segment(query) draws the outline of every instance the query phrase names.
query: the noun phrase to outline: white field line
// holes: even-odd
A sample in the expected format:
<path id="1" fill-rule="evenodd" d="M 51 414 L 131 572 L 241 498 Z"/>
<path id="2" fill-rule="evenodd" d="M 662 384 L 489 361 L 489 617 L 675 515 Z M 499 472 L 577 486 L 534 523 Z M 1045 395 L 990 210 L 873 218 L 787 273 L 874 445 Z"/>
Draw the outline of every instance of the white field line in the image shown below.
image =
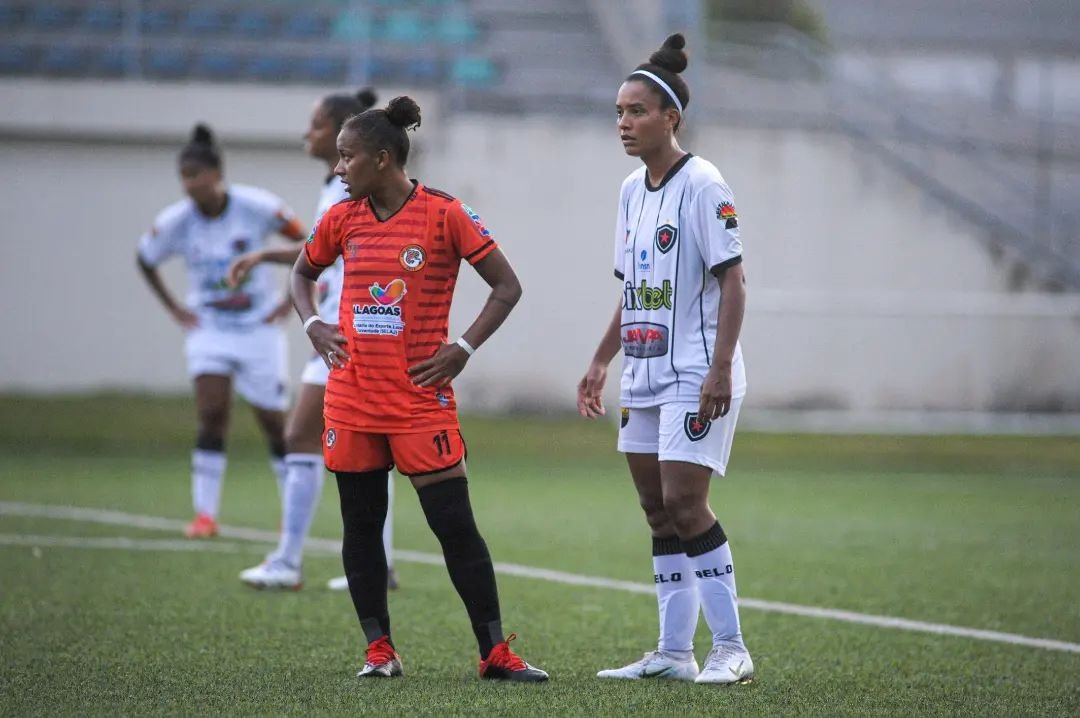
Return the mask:
<path id="1" fill-rule="evenodd" d="M 113 549 L 129 551 L 202 552 L 233 553 L 250 553 L 259 551 L 258 546 L 249 542 L 241 543 L 219 542 L 203 543 L 182 539 L 138 539 L 127 537 L 98 537 L 22 534 L 0 534 L 0 545 L 39 548 L 45 547 L 89 549 Z"/>
<path id="2" fill-rule="evenodd" d="M 770 612 L 916 632 L 951 636 L 1080 654 L 1080 644 L 1008 633 L 825 608 L 747 598 L 739 598 L 740 607 Z M 186 521 L 106 510 L 79 507 L 31 504 L 16 502 L 0 502 L 0 515 L 69 520 L 146 529 L 179 532 L 186 526 Z M 654 595 L 654 585 L 578 574 L 508 563 L 495 563 L 495 570 L 500 574 L 541 580 L 568 585 Z M 220 535 L 225 538 L 274 544 L 278 540 L 276 532 L 229 526 L 220 526 Z M 443 566 L 443 560 L 440 555 L 404 550 L 394 551 L 394 558 L 399 561 Z M 323 553 L 339 553 L 340 541 L 312 538 L 305 543 L 307 548 Z M 163 541 L 160 545 L 186 544 L 201 550 L 213 550 L 219 542 L 181 542 Z M 72 544 L 85 545 L 89 542 L 115 542 L 119 539 L 71 538 Z M 148 541 L 131 540 L 133 548 L 136 544 L 149 545 Z"/>

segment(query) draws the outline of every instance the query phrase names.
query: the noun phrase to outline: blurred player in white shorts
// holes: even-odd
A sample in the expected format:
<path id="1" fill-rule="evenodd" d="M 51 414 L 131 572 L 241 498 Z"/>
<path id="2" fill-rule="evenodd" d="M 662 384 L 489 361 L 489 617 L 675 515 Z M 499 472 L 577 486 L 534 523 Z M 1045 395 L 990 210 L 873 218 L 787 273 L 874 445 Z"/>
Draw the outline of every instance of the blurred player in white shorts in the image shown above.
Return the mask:
<path id="1" fill-rule="evenodd" d="M 285 331 L 275 322 L 287 314 L 289 307 L 268 267 L 247 277 L 243 283 L 231 287 L 226 280 L 227 268 L 236 257 L 265 245 L 274 232 L 299 243 L 305 232 L 283 201 L 265 190 L 241 185 L 224 185 L 221 154 L 208 127 L 199 124 L 179 156 L 179 170 L 187 198 L 165 208 L 138 244 L 138 263 L 146 280 L 163 305 L 186 330 L 185 350 L 189 375 L 194 383 L 198 424 L 196 446 L 192 458 L 192 489 L 195 517 L 184 533 L 191 538 L 208 538 L 215 535 L 226 459 L 224 451 L 233 387 L 251 405 L 270 446 L 272 467 L 281 487 L 285 479 L 284 411 L 288 403 Z M 177 302 L 164 284 L 156 267 L 175 254 L 185 259 L 190 287 L 185 304 Z"/>
<path id="2" fill-rule="evenodd" d="M 302 587 L 302 551 L 322 489 L 324 462 L 322 450 L 323 400 L 329 369 L 321 357 L 313 356 L 304 366 L 296 403 L 289 416 L 285 434 L 286 450 L 286 480 L 282 498 L 282 521 L 278 545 L 262 563 L 241 572 L 240 578 L 245 584 L 258 588 L 297 590 Z M 310 156 L 325 163 L 329 173 L 320 193 L 316 214 L 316 220 L 331 206 L 350 197 L 333 170 L 339 159 L 336 144 L 337 135 L 346 119 L 371 107 L 377 99 L 369 88 L 354 94 L 337 94 L 326 96 L 316 103 L 305 138 L 305 149 Z M 318 283 L 319 315 L 328 323 L 337 324 L 343 276 L 343 262 L 341 258 L 323 272 Z M 256 251 L 237 259 L 229 271 L 231 281 L 239 283 L 259 264 L 270 262 L 293 265 L 301 249 L 291 247 L 286 249 Z M 390 588 L 397 588 L 397 579 L 392 562 L 392 522 L 393 478 L 388 485 L 390 508 L 383 528 L 383 538 L 388 564 L 388 583 Z M 348 590 L 346 578 L 342 576 L 330 580 L 329 587 L 336 590 Z"/>
<path id="3" fill-rule="evenodd" d="M 741 633 L 732 556 L 727 537 L 707 501 L 711 477 L 726 471 L 746 381 L 739 338 L 745 303 L 741 237 L 732 193 L 714 165 L 681 149 L 676 138 L 690 91 L 679 74 L 688 66 L 683 35 L 675 35 L 624 80 L 617 97 L 618 132 L 626 153 L 644 161 L 622 184 L 615 237 L 614 273 L 623 284 L 619 305 L 578 389 L 578 410 L 585 417 L 605 414 L 601 396 L 609 363 L 620 350 L 625 355 L 620 394 L 621 413 L 618 449 L 626 454 L 630 472 L 652 534 L 653 574 L 659 609 L 660 633 L 657 648 L 627 666 L 598 672 L 600 678 L 636 680 L 654 678 L 725 684 L 748 681 L 755 671 Z M 692 645 L 700 611 L 712 631 L 712 647 L 700 671 Z"/>

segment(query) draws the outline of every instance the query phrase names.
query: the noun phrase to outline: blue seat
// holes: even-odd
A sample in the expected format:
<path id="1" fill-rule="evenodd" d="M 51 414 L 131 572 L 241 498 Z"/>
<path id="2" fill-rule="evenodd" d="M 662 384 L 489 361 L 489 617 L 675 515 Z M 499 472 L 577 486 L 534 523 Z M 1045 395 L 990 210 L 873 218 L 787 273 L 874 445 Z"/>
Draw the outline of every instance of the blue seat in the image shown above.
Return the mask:
<path id="1" fill-rule="evenodd" d="M 4 45 L 0 47 L 0 73 L 7 74 L 21 74 L 26 73 L 32 70 L 34 62 L 34 55 L 33 51 L 26 47 L 13 45 Z"/>
<path id="2" fill-rule="evenodd" d="M 255 57 L 252 61 L 250 67 L 251 75 L 260 80 L 271 81 L 288 79 L 295 63 L 294 59 L 278 55 L 265 55 Z"/>
<path id="3" fill-rule="evenodd" d="M 324 17 L 312 12 L 300 12 L 289 16 L 284 23 L 283 32 L 286 38 L 295 39 L 308 39 L 327 36 L 329 32 L 329 24 Z"/>
<path id="4" fill-rule="evenodd" d="M 452 82 L 456 85 L 463 87 L 483 87 L 491 85 L 497 78 L 497 71 L 493 62 L 488 58 L 472 56 L 464 56 L 455 59 L 451 65 L 450 76 Z"/>
<path id="5" fill-rule="evenodd" d="M 311 57 L 301 61 L 300 70 L 305 79 L 321 82 L 336 83 L 343 81 L 346 67 L 346 60 L 330 57 Z"/>
<path id="6" fill-rule="evenodd" d="M 70 26 L 73 20 L 73 15 L 67 7 L 48 3 L 36 3 L 31 6 L 27 18 L 28 24 L 35 29 L 44 30 L 56 30 Z"/>
<path id="7" fill-rule="evenodd" d="M 212 8 L 196 7 L 190 9 L 184 21 L 183 28 L 186 33 L 199 35 L 220 33 L 227 28 L 227 20 L 222 13 Z"/>
<path id="8" fill-rule="evenodd" d="M 198 75 L 215 79 L 225 79 L 237 77 L 243 69 L 242 61 L 236 56 L 230 53 L 214 52 L 208 52 L 199 56 L 194 64 L 194 72 Z"/>
<path id="9" fill-rule="evenodd" d="M 442 64 L 438 60 L 427 58 L 414 58 L 405 62 L 404 67 L 404 73 L 408 81 L 426 84 L 433 84 L 442 78 L 443 70 Z"/>
<path id="10" fill-rule="evenodd" d="M 187 73 L 189 61 L 187 55 L 183 51 L 166 49 L 152 49 L 147 54 L 142 65 L 146 73 L 156 76 L 171 78 L 181 77 Z"/>
<path id="11" fill-rule="evenodd" d="M 126 48 L 115 45 L 110 45 L 100 50 L 93 58 L 91 62 L 94 73 L 114 77 L 122 76 L 128 73 L 128 60 Z"/>
<path id="12" fill-rule="evenodd" d="M 475 41 L 480 35 L 479 28 L 471 18 L 458 12 L 452 12 L 440 18 L 435 27 L 435 34 L 441 42 L 451 45 L 462 45 Z"/>
<path id="13" fill-rule="evenodd" d="M 54 46 L 46 49 L 41 60 L 40 67 L 46 74 L 68 76 L 84 74 L 87 67 L 85 49 L 69 46 Z"/>
<path id="14" fill-rule="evenodd" d="M 274 24 L 272 18 L 265 13 L 253 10 L 246 10 L 238 13 L 233 22 L 233 32 L 242 37 L 257 39 L 269 38 L 274 32 Z"/>
<path id="15" fill-rule="evenodd" d="M 120 29 L 122 22 L 120 8 L 113 3 L 103 2 L 95 2 L 86 8 L 81 21 L 82 27 L 95 32 L 113 32 Z"/>
<path id="16" fill-rule="evenodd" d="M 415 12 L 407 10 L 402 10 L 389 13 L 378 35 L 381 39 L 391 42 L 409 45 L 415 45 L 427 42 L 430 38 L 429 26 L 422 16 Z"/>
<path id="17" fill-rule="evenodd" d="M 8 2 L 0 2 L 0 28 L 7 29 L 11 29 L 17 26 L 21 21 L 21 14 L 18 7 Z"/>
<path id="18" fill-rule="evenodd" d="M 172 32 L 176 24 L 176 19 L 173 14 L 164 10 L 150 8 L 142 11 L 139 16 L 139 22 L 141 31 L 148 34 L 164 34 Z"/>
<path id="19" fill-rule="evenodd" d="M 349 41 L 370 39 L 373 35 L 373 24 L 369 16 L 365 13 L 353 13 L 346 10 L 339 14 L 332 24 L 331 35 L 334 39 Z"/>

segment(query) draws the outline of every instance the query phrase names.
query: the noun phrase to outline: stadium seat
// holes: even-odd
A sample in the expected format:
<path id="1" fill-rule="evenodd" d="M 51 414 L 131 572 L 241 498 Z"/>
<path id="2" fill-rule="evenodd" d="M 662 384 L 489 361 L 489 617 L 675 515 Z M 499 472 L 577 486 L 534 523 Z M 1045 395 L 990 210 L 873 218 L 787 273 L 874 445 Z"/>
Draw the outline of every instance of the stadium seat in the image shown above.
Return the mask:
<path id="1" fill-rule="evenodd" d="M 0 28 L 5 29 L 14 29 L 21 21 L 21 14 L 18 7 L 9 2 L 0 1 Z"/>
<path id="2" fill-rule="evenodd" d="M 233 54 L 220 52 L 206 52 L 198 57 L 194 63 L 193 74 L 214 79 L 229 79 L 237 77 L 242 73 L 243 67 L 242 60 Z"/>
<path id="3" fill-rule="evenodd" d="M 5 74 L 23 74 L 31 71 L 34 63 L 34 54 L 29 48 L 20 46 L 10 45 L 0 46 L 0 73 Z"/>
<path id="4" fill-rule="evenodd" d="M 278 55 L 256 56 L 252 61 L 250 67 L 250 74 L 258 80 L 269 81 L 285 80 L 289 78 L 292 68 L 295 64 L 295 60 Z"/>
<path id="5" fill-rule="evenodd" d="M 407 81 L 425 84 L 434 84 L 442 77 L 443 71 L 443 66 L 438 60 L 427 58 L 415 58 L 407 61 L 404 66 Z"/>
<path id="6" fill-rule="evenodd" d="M 170 78 L 180 77 L 187 73 L 189 59 L 184 51 L 167 49 L 153 49 L 148 52 L 143 64 L 146 73 L 156 76 Z"/>
<path id="7" fill-rule="evenodd" d="M 90 64 L 94 74 L 115 77 L 126 75 L 128 70 L 127 63 L 128 59 L 126 49 L 117 45 L 110 45 L 103 48 L 92 57 Z"/>
<path id="8" fill-rule="evenodd" d="M 95 2 L 87 7 L 82 17 L 81 22 L 82 27 L 95 32 L 115 32 L 121 28 L 122 21 L 120 8 L 113 3 L 103 2 Z"/>
<path id="9" fill-rule="evenodd" d="M 69 76 L 85 74 L 87 69 L 86 54 L 85 49 L 69 46 L 54 46 L 46 49 L 42 57 L 40 67 L 47 74 L 52 75 Z"/>
<path id="10" fill-rule="evenodd" d="M 370 39 L 373 34 L 373 27 L 369 16 L 365 13 L 353 13 L 346 10 L 339 14 L 332 25 L 331 36 L 335 39 L 349 41 Z"/>
<path id="11" fill-rule="evenodd" d="M 482 57 L 466 56 L 457 58 L 453 61 L 450 74 L 451 80 L 456 86 L 477 88 L 491 85 L 497 77 L 496 69 L 491 60 Z"/>
<path id="12" fill-rule="evenodd" d="M 27 25 L 36 30 L 57 30 L 71 26 L 73 15 L 67 7 L 50 3 L 36 3 L 31 6 L 27 18 Z"/>
<path id="13" fill-rule="evenodd" d="M 149 8 L 142 11 L 139 15 L 140 28 L 142 32 L 149 34 L 165 34 L 173 31 L 176 23 L 176 18 L 172 13 L 159 9 Z"/>
<path id="14" fill-rule="evenodd" d="M 283 34 L 288 39 L 297 39 L 302 40 L 325 37 L 329 30 L 329 24 L 326 19 L 316 13 L 304 11 L 292 15 L 287 18 L 283 27 Z"/>
<path id="15" fill-rule="evenodd" d="M 435 34 L 442 43 L 453 45 L 461 45 L 475 41 L 480 35 L 479 28 L 471 18 L 461 13 L 452 12 L 441 17 L 435 27 Z"/>
<path id="16" fill-rule="evenodd" d="M 329 57 L 313 57 L 304 59 L 300 64 L 300 71 L 305 79 L 316 82 L 339 83 L 343 81 L 347 62 L 341 59 Z"/>
<path id="17" fill-rule="evenodd" d="M 219 33 L 227 29 L 227 21 L 223 14 L 215 9 L 202 7 L 196 7 L 190 9 L 184 21 L 183 28 L 185 32 L 195 35 L 205 35 Z"/>
<path id="18" fill-rule="evenodd" d="M 255 39 L 268 39 L 275 34 L 273 19 L 268 14 L 253 10 L 245 10 L 238 13 L 233 24 L 233 31 L 237 36 Z"/>
<path id="19" fill-rule="evenodd" d="M 430 37 L 429 27 L 425 20 L 416 12 L 406 10 L 390 12 L 378 34 L 380 38 L 389 42 L 411 45 L 416 45 L 429 41 Z"/>

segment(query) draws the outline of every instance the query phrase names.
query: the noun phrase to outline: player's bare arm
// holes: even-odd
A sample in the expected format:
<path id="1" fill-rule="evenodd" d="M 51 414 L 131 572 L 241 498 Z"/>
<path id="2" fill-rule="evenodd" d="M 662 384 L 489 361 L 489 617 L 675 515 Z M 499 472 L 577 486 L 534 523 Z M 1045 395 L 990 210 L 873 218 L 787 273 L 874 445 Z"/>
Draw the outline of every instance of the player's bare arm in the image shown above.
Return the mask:
<path id="1" fill-rule="evenodd" d="M 152 290 L 167 310 L 181 326 L 188 329 L 196 327 L 198 323 L 197 316 L 175 300 L 171 293 L 165 285 L 156 267 L 148 264 L 138 255 L 137 262 L 143 276 Z"/>
<path id="2" fill-rule="evenodd" d="M 314 266 L 310 263 L 304 253 L 300 252 L 290 273 L 290 294 L 297 313 L 314 348 L 330 369 L 343 367 L 350 357 L 345 348 L 346 338 L 338 331 L 338 327 L 326 323 L 318 319 L 315 297 L 316 283 L 324 268 Z"/>
<path id="3" fill-rule="evenodd" d="M 496 249 L 474 265 L 476 271 L 492 290 L 488 298 L 476 319 L 464 333 L 461 338 L 471 347 L 478 348 L 501 326 L 521 297 L 522 289 L 516 273 L 500 249 Z M 409 367 L 408 372 L 418 386 L 442 386 L 447 384 L 462 371 L 469 357 L 469 353 L 457 343 L 443 344 L 431 358 Z"/>
<path id="4" fill-rule="evenodd" d="M 290 265 L 294 264 L 301 251 L 301 247 L 285 247 L 276 249 L 251 251 L 242 255 L 233 261 L 227 272 L 227 280 L 230 286 L 234 288 L 243 282 L 252 269 L 260 263 L 270 263 Z"/>
<path id="5" fill-rule="evenodd" d="M 597 418 L 606 414 L 602 399 L 602 393 L 606 380 L 608 366 L 621 349 L 620 329 L 622 306 L 621 294 L 614 313 L 602 338 L 586 373 L 579 383 L 577 389 L 577 406 L 580 414 L 586 418 Z"/>
<path id="6" fill-rule="evenodd" d="M 721 297 L 713 362 L 703 383 L 698 416 L 710 420 L 725 416 L 730 409 L 732 397 L 732 361 L 743 321 L 746 300 L 745 281 L 742 263 L 717 269 L 715 273 L 721 288 Z"/>

